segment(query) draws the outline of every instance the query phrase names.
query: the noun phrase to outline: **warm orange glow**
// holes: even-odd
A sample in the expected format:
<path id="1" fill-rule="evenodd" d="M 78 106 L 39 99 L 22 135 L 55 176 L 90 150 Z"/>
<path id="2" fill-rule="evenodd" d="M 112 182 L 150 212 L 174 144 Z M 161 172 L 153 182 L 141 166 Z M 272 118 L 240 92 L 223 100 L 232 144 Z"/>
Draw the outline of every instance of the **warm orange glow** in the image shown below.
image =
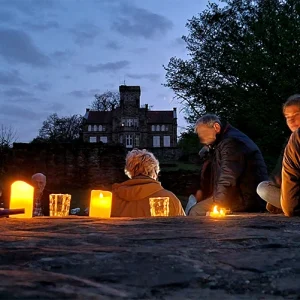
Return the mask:
<path id="1" fill-rule="evenodd" d="M 32 218 L 33 214 L 33 204 L 34 188 L 30 185 L 25 182 L 21 181 L 15 181 L 11 186 L 11 190 L 10 203 L 9 208 L 12 209 L 19 209 L 24 208 L 25 210 L 25 214 L 11 215 L 10 218 Z"/>
<path id="2" fill-rule="evenodd" d="M 89 212 L 89 216 L 92 217 L 106 218 L 110 218 L 111 212 L 112 197 L 112 193 L 108 191 L 94 190 L 92 190 L 91 193 L 90 205 Z"/>
<path id="3" fill-rule="evenodd" d="M 226 212 L 226 210 L 222 208 L 219 209 L 217 205 L 216 204 L 213 208 L 213 211 L 209 214 L 210 216 L 221 217 L 225 216 Z"/>

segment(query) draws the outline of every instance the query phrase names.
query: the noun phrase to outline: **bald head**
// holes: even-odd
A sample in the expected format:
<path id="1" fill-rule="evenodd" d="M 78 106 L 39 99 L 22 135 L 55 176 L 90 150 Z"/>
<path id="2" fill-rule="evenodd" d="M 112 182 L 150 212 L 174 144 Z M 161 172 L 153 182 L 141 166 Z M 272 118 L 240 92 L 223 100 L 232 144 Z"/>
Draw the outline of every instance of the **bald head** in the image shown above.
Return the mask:
<path id="1" fill-rule="evenodd" d="M 45 187 L 46 183 L 46 176 L 44 174 L 40 173 L 37 173 L 32 176 L 32 181 L 35 188 L 35 191 L 38 193 L 42 193 Z"/>

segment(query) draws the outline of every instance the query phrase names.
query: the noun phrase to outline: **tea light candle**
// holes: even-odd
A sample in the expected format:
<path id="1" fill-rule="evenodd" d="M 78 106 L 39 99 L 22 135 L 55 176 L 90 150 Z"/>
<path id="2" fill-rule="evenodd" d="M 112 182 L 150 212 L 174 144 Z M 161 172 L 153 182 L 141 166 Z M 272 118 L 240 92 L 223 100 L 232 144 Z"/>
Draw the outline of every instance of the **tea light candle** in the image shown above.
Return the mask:
<path id="1" fill-rule="evenodd" d="M 213 209 L 213 211 L 209 212 L 208 216 L 209 214 L 209 216 L 218 217 L 224 217 L 226 213 L 225 209 L 221 208 L 219 210 L 217 205 L 215 205 Z"/>

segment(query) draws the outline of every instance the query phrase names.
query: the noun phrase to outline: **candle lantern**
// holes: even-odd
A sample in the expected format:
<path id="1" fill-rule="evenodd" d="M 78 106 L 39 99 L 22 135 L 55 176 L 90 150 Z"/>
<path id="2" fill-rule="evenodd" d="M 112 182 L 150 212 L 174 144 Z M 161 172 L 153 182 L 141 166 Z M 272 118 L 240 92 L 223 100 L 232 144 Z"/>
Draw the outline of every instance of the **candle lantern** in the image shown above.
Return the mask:
<path id="1" fill-rule="evenodd" d="M 33 187 L 25 182 L 21 181 L 15 181 L 11 186 L 10 204 L 9 207 L 11 209 L 25 209 L 25 213 L 21 214 L 13 215 L 10 216 L 10 218 L 32 218 L 33 214 L 33 203 L 34 191 L 34 187 Z"/>
<path id="2" fill-rule="evenodd" d="M 96 190 L 92 190 L 91 193 L 90 205 L 89 212 L 89 216 L 92 217 L 106 218 L 110 218 L 111 214 L 112 197 L 112 193 L 108 191 Z"/>

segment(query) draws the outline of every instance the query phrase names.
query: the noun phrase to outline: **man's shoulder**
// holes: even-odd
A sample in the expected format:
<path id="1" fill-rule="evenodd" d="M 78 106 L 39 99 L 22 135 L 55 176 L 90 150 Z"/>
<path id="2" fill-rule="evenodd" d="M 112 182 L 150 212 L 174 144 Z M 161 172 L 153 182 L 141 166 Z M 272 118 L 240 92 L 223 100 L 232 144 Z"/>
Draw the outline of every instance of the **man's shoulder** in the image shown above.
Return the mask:
<path id="1" fill-rule="evenodd" d="M 244 141 L 240 138 L 236 136 L 226 135 L 228 136 L 224 136 L 224 137 L 220 142 L 219 144 L 220 148 L 227 147 L 225 146 L 232 147 L 236 147 L 238 148 L 244 144 Z"/>
<path id="2" fill-rule="evenodd" d="M 300 141 L 300 128 L 298 129 L 291 134 L 287 144 L 286 148 L 294 149 L 295 148 L 299 149 Z"/>
<path id="3" fill-rule="evenodd" d="M 299 128 L 291 134 L 289 141 L 295 142 L 299 142 L 300 138 L 300 128 Z"/>
<path id="4" fill-rule="evenodd" d="M 243 147 L 245 151 L 247 151 L 246 149 L 253 151 L 257 151 L 258 147 L 250 137 L 243 133 L 243 132 L 232 126 L 230 126 L 229 129 L 224 137 L 222 141 L 224 146 L 224 144 L 228 144 L 232 146 L 237 147 L 237 149 L 242 149 Z"/>

